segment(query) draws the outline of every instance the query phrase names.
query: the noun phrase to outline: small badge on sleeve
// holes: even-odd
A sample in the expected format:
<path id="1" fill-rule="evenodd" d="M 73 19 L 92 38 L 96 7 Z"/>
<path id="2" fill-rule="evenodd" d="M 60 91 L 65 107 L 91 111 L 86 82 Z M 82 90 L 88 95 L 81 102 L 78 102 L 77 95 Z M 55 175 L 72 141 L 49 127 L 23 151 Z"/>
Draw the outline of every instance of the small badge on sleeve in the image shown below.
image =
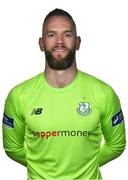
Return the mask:
<path id="1" fill-rule="evenodd" d="M 123 122 L 124 120 L 123 114 L 121 110 L 120 112 L 119 112 L 115 115 L 112 117 L 112 125 L 113 127 Z"/>
<path id="2" fill-rule="evenodd" d="M 4 113 L 3 119 L 3 123 L 4 123 L 6 127 L 10 128 L 14 128 L 14 119 L 13 119 L 9 117 Z"/>

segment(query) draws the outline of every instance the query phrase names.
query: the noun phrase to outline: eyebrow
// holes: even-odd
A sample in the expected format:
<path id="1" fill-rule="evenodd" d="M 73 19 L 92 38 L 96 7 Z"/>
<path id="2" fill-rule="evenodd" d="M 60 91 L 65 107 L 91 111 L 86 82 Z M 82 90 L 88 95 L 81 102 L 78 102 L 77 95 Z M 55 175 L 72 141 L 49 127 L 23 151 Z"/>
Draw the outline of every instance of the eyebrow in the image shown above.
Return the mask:
<path id="1" fill-rule="evenodd" d="M 54 33 L 58 32 L 54 30 L 49 30 L 51 31 L 48 31 L 44 34 Z M 62 33 L 72 33 L 73 35 L 73 31 L 71 30 L 66 30 Z"/>
<path id="2" fill-rule="evenodd" d="M 64 33 L 72 33 L 73 35 L 73 31 L 69 30 L 65 30 L 67 31 L 64 31 Z"/>

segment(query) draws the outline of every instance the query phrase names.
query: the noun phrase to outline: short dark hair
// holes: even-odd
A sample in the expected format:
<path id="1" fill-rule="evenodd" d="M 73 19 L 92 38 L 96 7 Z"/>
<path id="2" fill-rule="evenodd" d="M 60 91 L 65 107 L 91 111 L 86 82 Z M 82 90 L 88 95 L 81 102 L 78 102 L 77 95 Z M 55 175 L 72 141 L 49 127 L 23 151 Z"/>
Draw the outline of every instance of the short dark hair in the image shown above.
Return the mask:
<path id="1" fill-rule="evenodd" d="M 45 23 L 50 17 L 55 16 L 64 16 L 70 19 L 70 20 L 73 24 L 76 30 L 76 25 L 71 15 L 67 12 L 61 9 L 55 8 L 57 9 L 55 9 L 47 14 L 44 20 L 43 27 Z"/>

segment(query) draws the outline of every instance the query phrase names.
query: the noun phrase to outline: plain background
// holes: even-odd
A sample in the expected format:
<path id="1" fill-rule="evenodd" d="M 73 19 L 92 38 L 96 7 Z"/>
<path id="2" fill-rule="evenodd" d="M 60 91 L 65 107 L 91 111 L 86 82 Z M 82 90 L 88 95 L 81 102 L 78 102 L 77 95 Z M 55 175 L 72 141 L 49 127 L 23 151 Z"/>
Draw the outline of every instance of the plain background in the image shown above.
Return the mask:
<path id="1" fill-rule="evenodd" d="M 87 1 L 61 0 L 49 0 L 45 1 L 41 0 L 5 0 L 0 2 L 0 113 L 1 125 L 5 99 L 10 89 L 17 84 L 43 71 L 44 69 L 44 56 L 38 46 L 38 39 L 41 35 L 42 24 L 43 20 L 47 13 L 55 8 L 62 8 L 69 12 L 73 17 L 77 25 L 78 33 L 81 37 L 82 41 L 80 50 L 77 53 L 77 60 L 78 68 L 101 79 L 111 85 L 119 96 L 124 114 L 126 125 L 126 131 L 128 124 L 127 120 L 128 118 L 128 80 L 127 82 L 128 72 L 127 64 L 128 58 L 128 6 L 127 1 L 122 0 L 118 1 L 110 0 L 93 0 Z M 0 138 L 1 136 L 0 145 L 0 164 L 1 170 L 0 175 L 0 179 L 25 180 L 27 176 L 26 168 L 10 159 L 6 156 L 2 147 L 2 133 L 0 128 Z M 125 152 L 117 159 L 107 164 L 101 168 L 102 175 L 104 180 L 121 180 L 128 179 L 128 151 L 126 147 Z"/>

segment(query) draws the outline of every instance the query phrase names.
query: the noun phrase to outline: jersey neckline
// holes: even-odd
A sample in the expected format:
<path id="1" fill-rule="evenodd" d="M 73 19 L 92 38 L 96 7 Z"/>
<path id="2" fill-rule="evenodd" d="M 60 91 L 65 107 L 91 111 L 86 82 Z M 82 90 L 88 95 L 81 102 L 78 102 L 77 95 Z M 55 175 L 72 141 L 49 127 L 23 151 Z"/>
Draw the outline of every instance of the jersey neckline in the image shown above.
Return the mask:
<path id="1" fill-rule="evenodd" d="M 77 69 L 77 73 L 75 78 L 71 83 L 64 87 L 60 88 L 56 88 L 50 85 L 47 81 L 45 77 L 44 72 L 42 73 L 44 74 L 41 73 L 43 81 L 43 86 L 49 90 L 51 91 L 58 92 L 63 92 L 69 90 L 71 90 L 77 83 L 80 75 L 80 71 L 78 70 Z"/>

